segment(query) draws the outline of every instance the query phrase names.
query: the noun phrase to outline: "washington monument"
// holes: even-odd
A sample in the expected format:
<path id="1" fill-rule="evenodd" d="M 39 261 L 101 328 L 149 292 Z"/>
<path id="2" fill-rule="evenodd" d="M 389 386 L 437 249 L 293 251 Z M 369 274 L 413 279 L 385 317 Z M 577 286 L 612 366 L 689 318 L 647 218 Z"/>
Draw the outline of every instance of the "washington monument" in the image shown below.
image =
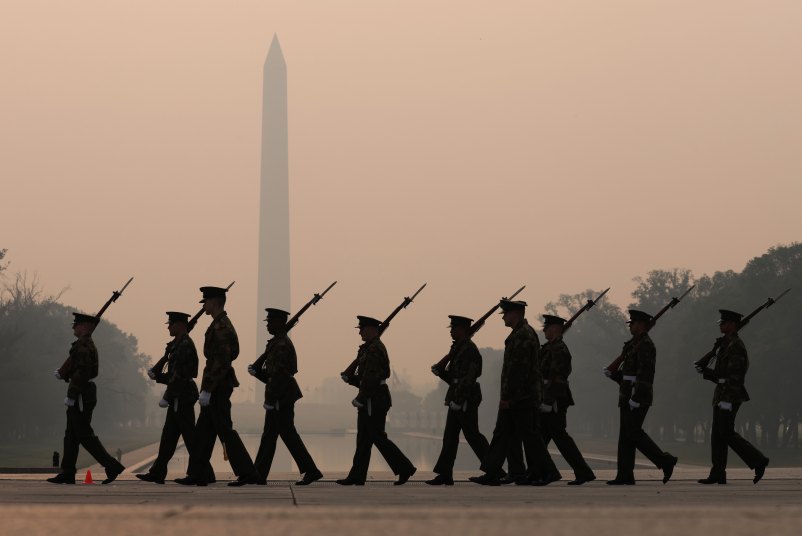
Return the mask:
<path id="1" fill-rule="evenodd" d="M 290 311 L 290 271 L 289 216 L 288 154 L 287 77 L 286 65 L 278 39 L 275 34 L 264 62 L 260 195 L 257 319 L 257 353 L 265 346 L 267 337 L 263 321 L 265 306 Z"/>

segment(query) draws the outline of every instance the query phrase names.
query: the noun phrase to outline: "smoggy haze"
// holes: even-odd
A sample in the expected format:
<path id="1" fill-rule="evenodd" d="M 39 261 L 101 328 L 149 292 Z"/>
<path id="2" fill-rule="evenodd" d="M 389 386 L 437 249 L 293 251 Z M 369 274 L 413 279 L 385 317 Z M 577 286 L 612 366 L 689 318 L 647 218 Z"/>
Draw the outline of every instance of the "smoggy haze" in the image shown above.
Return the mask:
<path id="1" fill-rule="evenodd" d="M 394 368 L 416 381 L 430 380 L 429 365 L 448 350 L 447 313 L 479 316 L 500 296 L 526 283 L 532 318 L 561 293 L 612 286 L 611 300 L 628 304 L 633 277 L 655 268 L 688 267 L 699 273 L 736 268 L 773 245 L 801 239 L 802 151 L 802 3 L 795 1 L 585 1 L 549 2 L 350 2 L 53 1 L 3 2 L 0 11 L 0 174 L 3 194 L 0 247 L 8 248 L 11 270 L 37 271 L 48 292 L 70 286 L 62 301 L 93 312 L 132 274 L 136 280 L 106 317 L 139 338 L 141 350 L 157 357 L 167 339 L 163 311 L 196 309 L 199 285 L 236 283 L 228 308 L 243 343 L 240 375 L 254 356 L 262 66 L 273 34 L 278 33 L 288 66 L 292 295 L 295 308 L 336 278 L 340 282 L 294 331 L 303 386 L 311 386 L 343 369 L 356 353 L 355 314 L 383 316 L 424 281 L 430 285 L 385 335 Z M 506 333 L 500 321 L 491 322 L 476 339 L 480 346 L 500 346 Z"/>

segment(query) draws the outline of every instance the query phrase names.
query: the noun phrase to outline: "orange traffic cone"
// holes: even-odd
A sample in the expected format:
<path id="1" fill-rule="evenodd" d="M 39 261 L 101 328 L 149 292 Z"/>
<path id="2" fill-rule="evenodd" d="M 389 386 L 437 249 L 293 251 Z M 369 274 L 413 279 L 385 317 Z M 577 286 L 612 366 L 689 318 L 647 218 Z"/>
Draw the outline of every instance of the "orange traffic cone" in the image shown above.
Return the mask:
<path id="1" fill-rule="evenodd" d="M 91 470 L 87 470 L 86 476 L 84 482 L 84 484 L 94 484 L 91 473 Z"/>

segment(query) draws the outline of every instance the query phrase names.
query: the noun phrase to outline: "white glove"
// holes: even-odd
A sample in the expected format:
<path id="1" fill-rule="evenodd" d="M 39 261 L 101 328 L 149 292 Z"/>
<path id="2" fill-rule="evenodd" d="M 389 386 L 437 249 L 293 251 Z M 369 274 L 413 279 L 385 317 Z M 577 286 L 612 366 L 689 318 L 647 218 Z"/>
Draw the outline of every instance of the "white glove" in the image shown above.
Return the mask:
<path id="1" fill-rule="evenodd" d="M 147 374 L 148 376 L 151 380 L 155 380 L 156 379 L 156 375 L 154 371 L 152 370 L 148 370 Z"/>
<path id="2" fill-rule="evenodd" d="M 718 402 L 718 407 L 723 410 L 730 411 L 732 410 L 732 403 L 723 401 Z"/>
<path id="3" fill-rule="evenodd" d="M 360 402 L 357 398 L 356 398 L 351 401 L 352 405 L 357 408 L 363 408 L 364 406 L 364 404 Z"/>
<path id="4" fill-rule="evenodd" d="M 635 409 L 640 407 L 642 405 L 632 399 L 629 399 L 628 403 L 630 407 L 630 409 Z"/>
<path id="5" fill-rule="evenodd" d="M 165 408 L 169 407 L 170 403 L 166 400 L 163 397 L 158 403 L 159 407 L 164 408 Z"/>
<path id="6" fill-rule="evenodd" d="M 247 369 L 248 373 L 252 376 L 256 376 L 256 369 L 252 366 L 254 365 L 249 365 Z"/>
<path id="7" fill-rule="evenodd" d="M 75 405 L 76 401 L 75 400 L 68 397 L 67 396 L 64 400 L 64 405 L 70 407 L 76 406 Z"/>
<path id="8" fill-rule="evenodd" d="M 267 403 L 263 403 L 263 408 L 268 411 L 274 410 L 278 408 L 277 407 L 269 404 Z"/>
<path id="9" fill-rule="evenodd" d="M 463 410 L 464 403 L 463 405 L 457 403 L 453 401 L 452 401 L 450 402 L 449 403 L 449 408 L 452 410 L 456 411 Z"/>
<path id="10" fill-rule="evenodd" d="M 199 402 L 200 406 L 205 407 L 209 406 L 210 403 L 211 393 L 206 391 L 201 391 L 199 395 Z"/>
<path id="11" fill-rule="evenodd" d="M 349 382 L 349 376 L 345 374 L 341 374 L 340 376 L 343 381 L 347 383 Z"/>
<path id="12" fill-rule="evenodd" d="M 540 412 L 549 413 L 547 412 L 552 412 L 553 408 L 552 405 L 545 404 L 541 404 L 539 410 L 540 408 Z"/>
<path id="13" fill-rule="evenodd" d="M 56 379 L 61 380 L 63 379 L 60 374 L 58 369 L 55 369 L 53 373 Z"/>
<path id="14" fill-rule="evenodd" d="M 612 374 L 612 372 L 605 367 L 602 370 L 603 374 L 607 377 L 610 378 Z"/>

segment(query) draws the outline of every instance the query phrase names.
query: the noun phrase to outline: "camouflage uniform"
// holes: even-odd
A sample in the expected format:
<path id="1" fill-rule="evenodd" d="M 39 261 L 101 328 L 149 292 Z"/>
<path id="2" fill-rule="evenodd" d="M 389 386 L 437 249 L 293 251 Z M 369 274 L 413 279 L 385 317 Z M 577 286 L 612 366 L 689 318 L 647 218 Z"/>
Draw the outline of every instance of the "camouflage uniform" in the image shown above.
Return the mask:
<path id="1" fill-rule="evenodd" d="M 643 423 L 653 400 L 653 384 L 656 360 L 656 347 L 647 332 L 635 336 L 625 343 L 622 351 L 624 358 L 620 369 L 610 376 L 619 384 L 619 398 L 620 426 L 618 444 L 616 481 L 634 481 L 634 470 L 636 449 L 641 451 L 654 465 L 661 469 L 675 463 L 675 459 L 668 453 L 661 450 L 642 428 Z M 639 404 L 639 407 L 631 408 L 629 404 L 630 399 Z"/>
<path id="2" fill-rule="evenodd" d="M 448 477 L 453 477 L 453 468 L 458 449 L 460 430 L 480 461 L 486 456 L 489 445 L 487 439 L 480 433 L 478 425 L 478 408 L 482 400 L 481 389 L 477 379 L 482 373 L 482 357 L 475 343 L 469 339 L 452 343 L 449 353 L 449 365 L 440 377 L 449 384 L 445 399 L 445 406 L 453 402 L 463 408 L 458 410 L 449 409 L 444 430 L 442 449 L 433 472 Z"/>
<path id="3" fill-rule="evenodd" d="M 68 384 L 67 397 L 75 401 L 74 406 L 67 406 L 67 422 L 63 444 L 64 449 L 61 467 L 61 474 L 74 479 L 79 446 L 83 446 L 106 470 L 107 474 L 119 474 L 125 468 L 108 453 L 94 432 L 91 425 L 92 414 L 97 402 L 96 385 L 91 380 L 97 377 L 99 366 L 98 352 L 91 336 L 87 335 L 73 342 L 67 360 L 60 370 L 61 376 Z"/>
<path id="4" fill-rule="evenodd" d="M 163 399 L 170 403 L 166 410 L 165 422 L 162 432 L 158 455 L 149 471 L 149 475 L 155 480 L 162 480 L 166 477 L 168 464 L 174 455 L 179 437 L 183 437 L 187 452 L 191 455 L 196 449 L 194 404 L 198 399 L 198 390 L 194 380 L 198 374 L 199 360 L 195 345 L 189 335 L 185 334 L 168 343 L 165 352 L 168 357 L 165 373 L 163 369 L 154 371 L 156 382 L 167 386 Z M 207 474 L 211 480 L 213 473 L 211 465 L 207 465 Z"/>
<path id="5" fill-rule="evenodd" d="M 595 478 L 592 470 L 584 459 L 574 441 L 567 432 L 567 408 L 574 404 L 568 381 L 572 370 L 571 363 L 572 358 L 569 349 L 560 336 L 542 345 L 539 354 L 540 364 L 544 387 L 543 407 L 549 406 L 549 411 L 540 411 L 540 430 L 546 447 L 552 439 L 565 460 L 574 471 L 577 480 L 591 480 Z"/>
<path id="6" fill-rule="evenodd" d="M 219 436 L 226 450 L 233 472 L 241 479 L 256 479 L 256 473 L 251 459 L 232 423 L 230 398 L 234 388 L 240 386 L 231 364 L 239 355 L 239 346 L 237 334 L 225 310 L 213 320 L 205 332 L 204 353 L 206 360 L 201 383 L 201 391 L 211 392 L 210 405 L 201 408 L 196 427 L 197 441 L 196 454 L 190 453 L 188 474 L 194 481 L 202 483 L 208 480 L 206 469 L 212 454 L 216 438 Z"/>
<path id="7" fill-rule="evenodd" d="M 737 412 L 741 404 L 749 399 L 744 383 L 749 366 L 748 355 L 744 343 L 736 333 L 730 336 L 722 338 L 713 370 L 705 369 L 704 378 L 716 383 L 713 399 L 714 410 L 711 437 L 711 450 L 712 466 L 709 478 L 726 481 L 726 470 L 729 446 L 752 469 L 766 465 L 769 459 L 735 431 L 734 423 Z M 721 402 L 727 402 L 733 405 L 731 410 L 723 410 L 717 405 Z"/>
<path id="8" fill-rule="evenodd" d="M 296 401 L 302 398 L 302 393 L 294 377 L 297 372 L 297 355 L 293 344 L 287 334 L 273 336 L 268 342 L 264 352 L 257 361 L 263 363 L 262 367 L 256 371 L 255 377 L 265 383 L 265 403 L 276 408 L 265 412 L 264 428 L 255 464 L 260 480 L 266 480 L 269 474 L 275 452 L 278 437 L 280 436 L 296 463 L 301 474 L 319 471 L 297 431 L 294 422 L 294 406 Z"/>
<path id="9" fill-rule="evenodd" d="M 390 364 L 386 347 L 378 337 L 361 345 L 357 353 L 358 366 L 355 374 L 348 382 L 359 388 L 357 399 L 364 406 L 358 409 L 356 448 L 348 479 L 357 482 L 366 481 L 371 455 L 372 446 L 375 445 L 395 475 L 410 474 L 416 470 L 413 464 L 387 436 L 385 429 L 387 414 L 392 404 L 390 393 L 386 381 L 390 376 Z"/>
<path id="10" fill-rule="evenodd" d="M 500 476 L 504 460 L 522 442 L 528 466 L 529 478 L 534 480 L 558 472 L 536 427 L 537 420 L 536 411 L 540 404 L 542 395 L 542 378 L 538 362 L 539 338 L 534 330 L 524 318 L 512 331 L 505 341 L 505 347 L 501 377 L 501 400 L 509 402 L 509 409 L 499 409 L 496 424 L 487 455 L 483 461 L 481 469 L 494 479 Z"/>

